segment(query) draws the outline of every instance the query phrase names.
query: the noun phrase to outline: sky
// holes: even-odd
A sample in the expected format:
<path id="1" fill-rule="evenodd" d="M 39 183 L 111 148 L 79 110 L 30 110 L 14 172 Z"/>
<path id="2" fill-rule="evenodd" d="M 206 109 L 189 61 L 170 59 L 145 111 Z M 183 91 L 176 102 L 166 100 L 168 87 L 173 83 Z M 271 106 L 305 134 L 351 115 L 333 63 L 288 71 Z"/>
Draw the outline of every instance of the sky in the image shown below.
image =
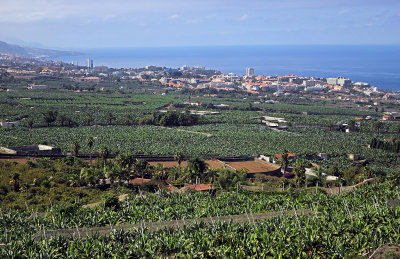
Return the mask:
<path id="1" fill-rule="evenodd" d="M 16 44 L 67 49 L 157 46 L 206 46 L 229 45 L 277 45 L 286 44 L 290 45 L 309 44 L 400 44 L 400 0 L 94 0 L 0 0 L 0 40 Z"/>

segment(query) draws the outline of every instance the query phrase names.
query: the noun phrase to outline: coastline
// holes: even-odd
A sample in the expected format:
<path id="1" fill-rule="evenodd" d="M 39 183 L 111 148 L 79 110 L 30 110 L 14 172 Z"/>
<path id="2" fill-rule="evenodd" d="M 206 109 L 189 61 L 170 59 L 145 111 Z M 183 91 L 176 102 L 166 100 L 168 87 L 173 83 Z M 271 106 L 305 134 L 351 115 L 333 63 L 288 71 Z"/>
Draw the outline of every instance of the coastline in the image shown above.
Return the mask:
<path id="1" fill-rule="evenodd" d="M 67 62 L 74 62 L 83 65 L 88 58 L 93 59 L 95 66 L 103 65 L 114 68 L 137 68 L 149 65 L 176 68 L 186 65 L 193 66 L 204 66 L 208 69 L 218 70 L 227 74 L 231 72 L 240 75 L 245 75 L 245 67 L 254 67 L 256 75 L 268 75 L 272 76 L 279 75 L 295 74 L 299 76 L 320 77 L 331 77 L 342 76 L 350 78 L 355 81 L 367 82 L 381 89 L 400 90 L 400 74 L 396 71 L 400 71 L 400 46 L 324 46 L 306 45 L 302 46 L 228 46 L 224 48 L 220 46 L 212 47 L 161 47 L 127 48 L 89 49 L 75 50 L 83 54 L 79 56 L 66 56 L 50 59 Z"/>

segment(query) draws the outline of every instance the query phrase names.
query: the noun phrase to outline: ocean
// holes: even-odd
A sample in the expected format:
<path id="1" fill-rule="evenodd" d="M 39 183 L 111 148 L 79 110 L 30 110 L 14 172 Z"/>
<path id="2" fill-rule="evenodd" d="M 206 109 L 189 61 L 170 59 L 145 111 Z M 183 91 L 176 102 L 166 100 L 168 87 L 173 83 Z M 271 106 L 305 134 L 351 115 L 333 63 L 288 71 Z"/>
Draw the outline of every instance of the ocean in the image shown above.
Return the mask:
<path id="1" fill-rule="evenodd" d="M 394 45 L 390 46 L 362 45 L 306 45 L 292 46 L 232 46 L 186 47 L 152 47 L 130 48 L 82 49 L 76 50 L 85 54 L 81 56 L 69 57 L 61 57 L 57 59 L 69 62 L 77 62 L 81 65 L 85 65 L 87 57 L 93 59 L 95 66 L 103 65 L 115 68 L 136 68 L 151 65 L 175 68 L 185 65 L 194 66 L 204 66 L 208 69 L 215 69 L 227 73 L 245 74 L 246 67 L 254 67 L 256 75 L 281 75 L 294 74 L 299 76 L 330 77 L 345 76 L 356 82 L 366 82 L 381 89 L 400 90 L 400 46 Z"/>

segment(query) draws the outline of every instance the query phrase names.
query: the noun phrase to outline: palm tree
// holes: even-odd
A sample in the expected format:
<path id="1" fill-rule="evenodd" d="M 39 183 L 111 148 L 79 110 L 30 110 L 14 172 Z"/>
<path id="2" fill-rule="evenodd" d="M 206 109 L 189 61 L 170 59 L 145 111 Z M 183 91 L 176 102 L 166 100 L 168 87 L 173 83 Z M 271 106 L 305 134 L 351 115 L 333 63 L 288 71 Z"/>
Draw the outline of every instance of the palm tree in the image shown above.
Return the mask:
<path id="1" fill-rule="evenodd" d="M 143 180 L 145 174 L 147 174 L 148 166 L 148 162 L 146 160 L 142 159 L 137 159 L 135 165 L 135 172 L 141 176 Z"/>
<path id="2" fill-rule="evenodd" d="M 323 182 L 322 181 L 324 176 L 323 175 L 324 171 L 321 166 L 319 166 L 316 171 L 316 181 L 317 185 L 322 185 Z"/>
<path id="3" fill-rule="evenodd" d="M 178 171 L 180 175 L 181 172 L 181 164 L 184 158 L 183 154 L 181 154 L 183 153 L 179 151 L 174 155 L 174 159 L 178 162 Z"/>
<path id="4" fill-rule="evenodd" d="M 196 179 L 202 176 L 202 175 L 205 171 L 207 169 L 207 165 L 203 159 L 199 157 L 193 157 L 188 161 L 188 165 L 187 168 L 189 172 L 191 181 L 193 182 L 193 179 Z"/>
<path id="5" fill-rule="evenodd" d="M 153 179 L 162 180 L 166 180 L 166 175 L 164 166 L 160 163 L 158 163 L 156 167 L 154 169 L 154 174 Z"/>
<path id="6" fill-rule="evenodd" d="M 74 156 L 77 157 L 79 153 L 80 146 L 78 142 L 76 141 L 72 143 L 71 146 Z"/>
<path id="7" fill-rule="evenodd" d="M 106 118 L 109 122 L 109 125 L 112 125 L 112 122 L 115 118 L 111 112 L 109 112 L 106 117 Z"/>
<path id="8" fill-rule="evenodd" d="M 89 148 L 90 152 L 90 163 L 92 166 L 92 150 L 94 143 L 94 138 L 91 136 L 90 136 L 86 139 L 86 143 Z"/>
<path id="9" fill-rule="evenodd" d="M 283 175 L 284 179 L 286 177 L 286 173 L 288 166 L 289 162 L 288 157 L 288 151 L 286 150 L 284 150 L 281 155 L 282 159 L 281 160 L 281 168 L 283 168 Z"/>
<path id="10" fill-rule="evenodd" d="M 306 162 L 302 160 L 297 160 L 294 164 L 294 170 L 293 170 L 295 177 L 297 185 L 297 187 L 300 187 L 301 185 L 305 180 L 305 172 Z"/>
<path id="11" fill-rule="evenodd" d="M 105 177 L 110 180 L 111 184 L 112 182 L 113 184 L 118 177 L 118 171 L 115 170 L 115 168 L 106 168 L 106 166 L 104 169 L 105 173 Z"/>
<path id="12" fill-rule="evenodd" d="M 287 178 L 283 178 L 281 181 L 282 185 L 282 189 L 284 192 L 285 188 L 285 184 L 286 186 L 290 183 L 289 180 Z"/>
<path id="13" fill-rule="evenodd" d="M 103 161 L 103 167 L 107 166 L 106 165 L 106 160 L 110 152 L 109 151 L 107 148 L 108 147 L 103 146 L 99 151 L 99 154 Z"/>
<path id="14" fill-rule="evenodd" d="M 377 134 L 380 134 L 380 130 L 382 129 L 383 125 L 383 123 L 379 121 L 378 120 L 375 124 L 375 127 Z"/>

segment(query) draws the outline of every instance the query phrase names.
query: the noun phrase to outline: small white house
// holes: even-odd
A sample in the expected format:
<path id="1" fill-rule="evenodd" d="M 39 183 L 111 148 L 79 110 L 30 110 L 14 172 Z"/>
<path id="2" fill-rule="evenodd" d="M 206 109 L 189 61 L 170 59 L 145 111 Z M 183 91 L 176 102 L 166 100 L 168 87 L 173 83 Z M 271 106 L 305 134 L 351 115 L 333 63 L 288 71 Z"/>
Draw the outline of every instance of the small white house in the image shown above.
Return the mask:
<path id="1" fill-rule="evenodd" d="M 0 121 L 0 126 L 6 128 L 10 128 L 19 126 L 19 122 L 18 121 L 14 122 L 8 122 Z"/>
<path id="2" fill-rule="evenodd" d="M 47 88 L 47 85 L 38 85 L 32 84 L 27 87 L 27 88 L 31 90 L 42 90 Z"/>
<path id="3" fill-rule="evenodd" d="M 325 153 L 320 153 L 319 152 L 318 157 L 323 160 L 329 159 L 329 155 Z"/>

